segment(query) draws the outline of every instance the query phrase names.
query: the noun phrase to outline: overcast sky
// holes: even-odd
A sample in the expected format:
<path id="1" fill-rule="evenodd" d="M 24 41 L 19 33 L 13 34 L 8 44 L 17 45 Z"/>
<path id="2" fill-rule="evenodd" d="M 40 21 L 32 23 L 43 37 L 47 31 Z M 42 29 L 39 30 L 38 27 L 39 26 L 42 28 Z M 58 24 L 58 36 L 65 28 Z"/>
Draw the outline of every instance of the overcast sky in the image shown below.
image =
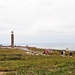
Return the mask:
<path id="1" fill-rule="evenodd" d="M 3 44 L 10 44 L 10 39 L 11 31 L 14 31 L 15 39 L 15 44 L 26 43 L 75 43 L 75 0 L 0 0 L 0 43 Z"/>

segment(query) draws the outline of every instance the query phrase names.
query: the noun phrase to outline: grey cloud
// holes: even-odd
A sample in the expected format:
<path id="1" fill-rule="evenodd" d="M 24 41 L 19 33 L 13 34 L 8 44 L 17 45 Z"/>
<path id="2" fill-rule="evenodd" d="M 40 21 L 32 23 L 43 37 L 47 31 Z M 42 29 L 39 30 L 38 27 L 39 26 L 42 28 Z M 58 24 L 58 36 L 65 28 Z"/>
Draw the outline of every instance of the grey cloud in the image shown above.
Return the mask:
<path id="1" fill-rule="evenodd" d="M 0 31 L 6 30 L 8 28 L 0 26 Z"/>
<path id="2" fill-rule="evenodd" d="M 11 24 L 18 26 L 26 26 L 30 24 L 26 22 L 24 23 L 26 24 L 21 24 L 19 23 L 7 20 L 4 20 L 3 22 Z"/>
<path id="3" fill-rule="evenodd" d="M 6 0 L 8 1 L 4 0 L 1 0 L 0 2 L 2 2 L 0 7 L 3 9 L 0 9 L 0 24 L 1 28 L 0 29 L 2 31 L 3 30 L 5 34 L 9 34 L 10 31 L 13 30 L 15 31 L 15 34 L 19 34 L 17 36 L 22 34 L 22 37 L 19 37 L 23 40 L 18 42 L 22 42 L 25 41 L 30 42 L 28 41 L 32 42 L 35 41 L 33 42 L 38 42 L 37 39 L 42 42 L 46 42 L 46 41 L 43 40 L 48 39 L 47 42 L 48 42 L 49 39 L 49 42 L 54 40 L 57 42 L 57 40 L 58 38 L 58 42 L 62 40 L 63 42 L 63 40 L 68 41 L 70 40 L 71 41 L 75 36 L 72 35 L 74 35 L 75 29 L 75 23 L 74 21 L 75 17 L 74 13 L 75 15 L 75 0 Z M 35 36 L 37 36 L 34 39 L 32 38 Z M 28 37 L 27 38 L 26 36 L 28 33 Z M 73 34 L 69 36 L 70 33 Z M 35 35 L 36 33 L 38 35 Z M 29 38 L 30 36 L 31 40 Z M 66 39 L 69 38 L 69 40 Z M 67 37 L 62 37 L 65 36 Z M 56 37 L 56 38 L 52 38 L 55 37 Z M 25 40 L 25 36 L 26 38 Z M 1 35 L 1 32 L 0 33 Z M 38 37 L 39 36 L 41 37 Z M 42 41 L 41 40 L 42 38 Z"/>

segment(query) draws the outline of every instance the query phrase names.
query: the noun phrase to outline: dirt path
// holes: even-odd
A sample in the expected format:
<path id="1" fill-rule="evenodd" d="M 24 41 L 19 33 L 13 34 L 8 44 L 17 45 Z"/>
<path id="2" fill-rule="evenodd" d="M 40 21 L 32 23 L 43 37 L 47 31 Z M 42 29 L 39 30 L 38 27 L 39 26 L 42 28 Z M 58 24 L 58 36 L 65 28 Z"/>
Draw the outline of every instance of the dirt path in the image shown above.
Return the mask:
<path id="1" fill-rule="evenodd" d="M 6 73 L 7 72 L 0 72 L 0 75 L 2 75 Z"/>

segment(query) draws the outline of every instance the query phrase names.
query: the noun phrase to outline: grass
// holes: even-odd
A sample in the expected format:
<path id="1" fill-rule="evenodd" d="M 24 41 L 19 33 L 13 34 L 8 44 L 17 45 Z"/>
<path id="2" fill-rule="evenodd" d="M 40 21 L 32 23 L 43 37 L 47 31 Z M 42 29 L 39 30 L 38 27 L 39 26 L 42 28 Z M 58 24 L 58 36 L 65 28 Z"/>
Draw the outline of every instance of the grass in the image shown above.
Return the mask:
<path id="1" fill-rule="evenodd" d="M 7 72 L 7 73 L 3 75 L 75 75 L 75 58 L 74 54 L 73 57 L 69 57 L 68 52 L 67 53 L 66 51 L 67 55 L 63 57 L 60 55 L 60 51 L 53 51 L 50 56 L 39 56 L 31 55 L 27 55 L 24 51 L 15 49 L 11 50 L 13 49 L 0 49 L 0 71 Z"/>

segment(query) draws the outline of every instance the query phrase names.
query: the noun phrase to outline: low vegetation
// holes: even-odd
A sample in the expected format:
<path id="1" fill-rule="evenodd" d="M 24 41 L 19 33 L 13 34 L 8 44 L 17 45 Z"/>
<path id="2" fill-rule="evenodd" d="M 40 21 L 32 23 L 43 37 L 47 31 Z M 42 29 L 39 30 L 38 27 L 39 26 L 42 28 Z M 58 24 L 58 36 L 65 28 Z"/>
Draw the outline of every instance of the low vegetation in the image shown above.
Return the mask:
<path id="1" fill-rule="evenodd" d="M 30 55 L 26 54 L 26 52 L 22 50 L 14 49 L 0 49 L 0 72 L 6 72 L 2 75 L 75 75 L 75 52 L 73 53 L 73 57 L 71 57 L 69 56 L 69 52 L 66 51 L 66 56 L 61 56 L 60 51 L 56 50 L 53 51 L 48 55 L 43 56 L 45 55 Z M 39 52 L 39 49 L 36 50 Z M 42 53 L 43 51 L 44 50 L 40 51 Z"/>

